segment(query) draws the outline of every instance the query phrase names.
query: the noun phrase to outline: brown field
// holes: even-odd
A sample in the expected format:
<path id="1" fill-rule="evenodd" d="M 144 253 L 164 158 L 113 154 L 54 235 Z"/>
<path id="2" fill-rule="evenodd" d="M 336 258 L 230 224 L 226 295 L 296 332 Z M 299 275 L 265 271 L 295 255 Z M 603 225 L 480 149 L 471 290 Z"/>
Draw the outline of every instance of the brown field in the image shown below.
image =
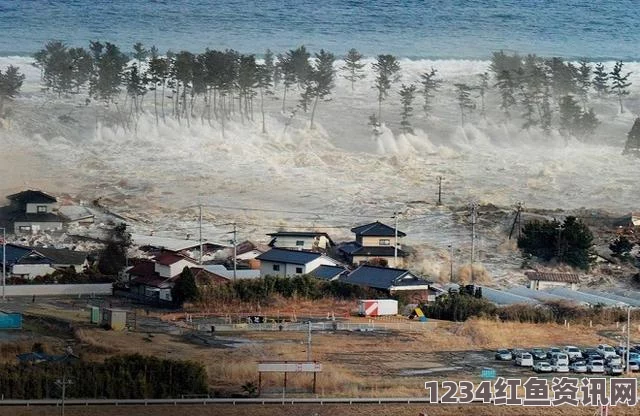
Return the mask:
<path id="1" fill-rule="evenodd" d="M 464 416 L 468 415 L 481 416 L 539 416 L 543 415 L 566 416 L 590 416 L 599 414 L 599 409 L 591 407 L 575 407 L 565 406 L 549 408 L 513 407 L 483 405 L 460 406 L 456 405 L 444 406 L 406 405 L 380 405 L 369 404 L 356 406 L 338 405 L 242 405 L 234 406 L 226 405 L 204 406 L 193 405 L 183 406 L 110 406 L 66 407 L 65 412 L 66 416 L 82 416 L 86 415 L 99 416 L 173 416 L 179 413 L 187 414 L 191 416 L 219 415 L 230 416 L 243 416 L 247 415 L 258 416 L 367 416 L 371 415 L 382 416 L 417 416 L 421 413 L 431 416 Z M 0 416 L 56 416 L 60 414 L 60 409 L 54 407 L 28 408 L 0 407 Z M 639 413 L 637 407 L 618 406 L 609 410 L 611 416 L 635 416 Z"/>

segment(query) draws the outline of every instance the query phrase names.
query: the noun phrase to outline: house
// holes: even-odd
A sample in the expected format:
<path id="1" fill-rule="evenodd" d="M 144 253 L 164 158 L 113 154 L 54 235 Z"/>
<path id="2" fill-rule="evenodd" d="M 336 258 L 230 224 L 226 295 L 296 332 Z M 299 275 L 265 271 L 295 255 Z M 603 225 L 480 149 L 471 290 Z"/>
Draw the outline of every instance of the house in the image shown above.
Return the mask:
<path id="1" fill-rule="evenodd" d="M 63 218 L 67 226 L 72 225 L 89 226 L 95 223 L 95 214 L 88 208 L 84 206 L 80 205 L 63 205 L 58 208 L 58 212 Z"/>
<path id="2" fill-rule="evenodd" d="M 196 265 L 195 260 L 180 254 L 173 252 L 164 252 L 153 259 L 143 259 L 137 260 L 135 265 L 128 270 L 130 292 L 137 296 L 151 300 L 156 300 L 172 302 L 171 290 L 185 267 L 189 268 L 196 282 L 200 286 L 209 286 L 228 283 L 229 279 L 211 272 L 200 266 Z"/>
<path id="3" fill-rule="evenodd" d="M 431 291 L 433 282 L 428 281 L 417 275 L 405 269 L 391 268 L 368 265 L 362 265 L 342 279 L 343 282 L 384 291 L 392 295 L 400 293 L 406 294 L 417 301 L 425 301 L 436 294 Z"/>
<path id="4" fill-rule="evenodd" d="M 236 257 L 237 261 L 243 261 L 252 260 L 271 249 L 267 244 L 256 243 L 247 240 L 238 244 L 236 247 Z M 227 251 L 228 257 L 233 257 L 233 248 Z"/>
<path id="5" fill-rule="evenodd" d="M 11 204 L 6 210 L 8 218 L 13 227 L 15 234 L 21 234 L 34 233 L 42 231 L 62 231 L 64 219 L 57 214 L 57 199 L 40 191 L 30 190 L 7 196 Z"/>
<path id="6" fill-rule="evenodd" d="M 286 277 L 311 273 L 315 269 L 322 265 L 338 266 L 336 261 L 320 253 L 304 251 L 274 248 L 256 258 L 261 261 L 260 270 L 260 277 L 271 276 Z"/>
<path id="7" fill-rule="evenodd" d="M 155 236 L 151 235 L 133 234 L 131 236 L 132 244 L 138 247 L 141 251 L 150 252 L 161 252 L 166 250 L 188 255 L 193 252 L 198 253 L 200 249 L 200 241 L 197 240 Z M 214 253 L 224 248 L 226 246 L 209 241 L 202 241 L 203 255 Z"/>
<path id="8" fill-rule="evenodd" d="M 305 231 L 281 231 L 273 233 L 266 234 L 272 238 L 268 245 L 271 247 L 296 250 L 300 250 L 324 252 L 335 245 L 327 233 L 323 232 Z"/>
<path id="9" fill-rule="evenodd" d="M 315 278 L 328 281 L 332 281 L 337 280 L 348 273 L 347 269 L 341 266 L 321 265 L 311 272 L 309 275 Z"/>
<path id="10" fill-rule="evenodd" d="M 524 273 L 529 281 L 528 287 L 533 290 L 541 290 L 558 287 L 565 287 L 576 291 L 579 283 L 579 276 L 574 273 L 563 273 L 545 272 L 529 271 Z"/>
<path id="11" fill-rule="evenodd" d="M 351 230 L 355 235 L 355 241 L 343 244 L 338 249 L 348 260 L 351 264 L 358 265 L 375 261 L 381 261 L 386 263 L 390 267 L 396 267 L 403 266 L 405 262 L 404 259 L 409 256 L 406 251 L 402 250 L 401 240 L 406 234 L 378 221 L 352 228 Z"/>
<path id="12" fill-rule="evenodd" d="M 82 272 L 88 265 L 88 253 L 66 249 L 40 248 L 27 247 L 14 244 L 6 244 L 5 250 L 6 254 L 7 274 L 12 277 L 19 277 L 30 280 L 38 276 L 42 276 L 50 274 L 59 269 L 68 269 L 72 267 L 78 272 Z"/>

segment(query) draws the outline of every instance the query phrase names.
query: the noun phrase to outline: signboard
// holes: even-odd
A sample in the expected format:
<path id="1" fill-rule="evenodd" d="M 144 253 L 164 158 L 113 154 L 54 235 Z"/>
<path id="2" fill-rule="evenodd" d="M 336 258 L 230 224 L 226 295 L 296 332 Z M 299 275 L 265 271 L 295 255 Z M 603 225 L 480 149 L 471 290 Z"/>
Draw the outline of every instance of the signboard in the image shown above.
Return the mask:
<path id="1" fill-rule="evenodd" d="M 322 371 L 322 364 L 313 362 L 271 362 L 267 363 L 258 363 L 258 372 L 312 372 L 314 373 Z"/>

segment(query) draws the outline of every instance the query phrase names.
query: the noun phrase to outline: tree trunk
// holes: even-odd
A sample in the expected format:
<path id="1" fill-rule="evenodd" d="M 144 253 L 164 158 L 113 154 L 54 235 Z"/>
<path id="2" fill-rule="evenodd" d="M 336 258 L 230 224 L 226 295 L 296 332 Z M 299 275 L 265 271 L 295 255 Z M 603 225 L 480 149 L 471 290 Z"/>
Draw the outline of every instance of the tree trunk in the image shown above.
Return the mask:
<path id="1" fill-rule="evenodd" d="M 163 122 L 166 122 L 165 111 L 164 105 L 165 93 L 165 81 L 163 78 L 162 83 L 162 89 L 161 106 L 161 110 L 162 114 Z"/>
<path id="2" fill-rule="evenodd" d="M 282 106 L 282 111 L 284 114 L 285 110 L 285 102 L 286 100 L 287 86 L 285 82 L 284 86 L 284 90 Z"/>
<path id="3" fill-rule="evenodd" d="M 314 127 L 314 120 L 317 104 L 319 100 L 319 95 L 316 94 L 316 95 L 312 109 L 312 111 L 310 121 L 310 129 L 313 129 Z"/>
<path id="4" fill-rule="evenodd" d="M 622 100 L 622 95 L 620 94 L 618 94 L 619 101 L 620 107 L 620 112 L 621 114 L 624 113 L 623 105 Z"/>
<path id="5" fill-rule="evenodd" d="M 157 126 L 159 123 L 159 118 L 157 106 L 157 84 L 154 89 L 154 110 L 155 114 L 156 124 Z"/>
<path id="6" fill-rule="evenodd" d="M 180 90 L 179 92 L 180 88 L 179 82 L 176 81 L 175 97 L 174 97 L 172 101 L 173 101 L 174 109 L 173 108 L 174 117 L 176 117 L 180 124 L 180 116 L 178 108 L 179 104 L 180 94 L 179 96 Z"/>
<path id="7" fill-rule="evenodd" d="M 260 88 L 260 92 L 261 98 L 260 107 L 262 118 L 262 132 L 265 133 L 266 133 L 265 119 L 264 104 L 264 93 L 263 88 Z"/>
<path id="8" fill-rule="evenodd" d="M 378 100 L 379 104 L 378 121 L 378 122 L 381 126 L 382 122 L 381 113 L 382 95 L 380 92 L 379 94 Z"/>

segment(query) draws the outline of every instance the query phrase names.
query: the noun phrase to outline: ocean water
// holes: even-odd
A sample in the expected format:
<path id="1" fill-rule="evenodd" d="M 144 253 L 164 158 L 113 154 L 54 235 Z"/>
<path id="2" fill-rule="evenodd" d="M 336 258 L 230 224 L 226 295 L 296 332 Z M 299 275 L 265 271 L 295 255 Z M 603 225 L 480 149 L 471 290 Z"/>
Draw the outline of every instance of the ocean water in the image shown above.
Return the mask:
<path id="1" fill-rule="evenodd" d="M 161 51 L 186 49 L 191 51 L 231 48 L 247 53 L 262 53 L 267 47 L 279 52 L 305 43 L 312 50 L 324 48 L 339 54 L 354 46 L 368 56 L 380 53 L 390 53 L 407 58 L 458 59 L 486 59 L 492 51 L 501 49 L 550 56 L 561 56 L 569 58 L 589 57 L 594 60 L 640 61 L 637 0 L 578 1 L 572 0 L 472 0 L 465 1 L 391 0 L 296 0 L 292 1 L 274 0 L 127 0 L 0 0 L 0 56 L 33 54 L 48 40 L 57 39 L 72 45 L 87 45 L 90 39 L 115 42 L 127 50 L 138 40 L 148 45 L 156 44 Z"/>

